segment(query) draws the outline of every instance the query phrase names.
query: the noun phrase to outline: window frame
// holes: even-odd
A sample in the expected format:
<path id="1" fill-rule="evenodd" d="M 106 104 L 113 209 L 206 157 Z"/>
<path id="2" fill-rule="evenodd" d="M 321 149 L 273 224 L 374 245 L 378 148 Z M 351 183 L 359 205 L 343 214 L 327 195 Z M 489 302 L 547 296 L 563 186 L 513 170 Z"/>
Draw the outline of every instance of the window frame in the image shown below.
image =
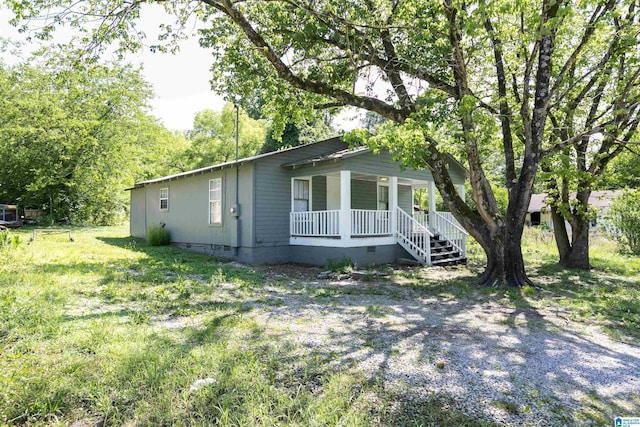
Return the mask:
<path id="1" fill-rule="evenodd" d="M 159 209 L 161 212 L 165 212 L 169 211 L 169 187 L 164 187 L 159 189 Z M 166 205 L 163 209 L 163 201 L 166 201 Z M 163 197 L 163 192 L 167 194 Z"/>
<path id="2" fill-rule="evenodd" d="M 378 182 L 377 184 L 376 193 L 376 210 L 383 211 L 389 211 L 390 209 L 390 185 L 387 183 L 382 183 Z M 382 187 L 386 188 L 386 194 L 387 200 L 381 200 L 380 195 L 380 188 Z M 380 203 L 386 203 L 387 208 L 385 209 L 380 209 Z"/>
<path id="3" fill-rule="evenodd" d="M 291 212 L 312 212 L 312 177 L 294 177 L 291 181 Z M 297 199 L 295 196 L 295 185 L 296 181 L 306 181 L 308 186 L 308 199 Z M 295 211 L 296 205 L 296 200 L 307 200 L 308 205 L 306 211 Z"/>
<path id="4" fill-rule="evenodd" d="M 222 226 L 223 220 L 223 177 L 216 177 L 208 180 L 208 225 L 213 226 Z M 217 201 L 219 208 L 219 221 L 214 223 L 213 218 L 213 206 Z M 212 182 L 220 182 L 217 190 L 218 194 L 218 200 L 211 197 L 215 189 L 212 189 Z"/>

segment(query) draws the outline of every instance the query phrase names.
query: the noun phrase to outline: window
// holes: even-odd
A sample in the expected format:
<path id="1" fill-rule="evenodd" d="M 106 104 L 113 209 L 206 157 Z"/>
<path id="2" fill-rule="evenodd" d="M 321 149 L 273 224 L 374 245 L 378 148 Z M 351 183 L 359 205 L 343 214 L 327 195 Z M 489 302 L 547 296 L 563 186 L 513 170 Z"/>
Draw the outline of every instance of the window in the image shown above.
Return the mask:
<path id="1" fill-rule="evenodd" d="M 161 188 L 160 191 L 160 203 L 159 207 L 161 211 L 167 211 L 169 206 L 169 189 L 167 188 Z"/>
<path id="2" fill-rule="evenodd" d="M 222 178 L 218 178 L 209 180 L 209 224 L 215 224 L 220 225 L 222 222 Z"/>
<path id="3" fill-rule="evenodd" d="M 310 185 L 309 180 L 298 179 L 294 179 L 293 192 L 294 212 L 305 212 L 310 210 Z"/>
<path id="4" fill-rule="evenodd" d="M 382 210 L 387 211 L 389 210 L 389 187 L 386 185 L 380 185 L 379 183 L 378 188 L 378 197 L 377 202 L 378 206 L 378 210 Z"/>

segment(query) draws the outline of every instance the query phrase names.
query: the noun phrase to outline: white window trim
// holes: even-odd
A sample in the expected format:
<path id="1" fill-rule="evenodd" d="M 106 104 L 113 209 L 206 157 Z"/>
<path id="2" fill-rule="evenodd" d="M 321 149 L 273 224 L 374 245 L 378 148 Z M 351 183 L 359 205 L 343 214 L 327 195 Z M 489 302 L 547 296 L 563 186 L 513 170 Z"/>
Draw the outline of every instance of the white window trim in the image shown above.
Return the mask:
<path id="1" fill-rule="evenodd" d="M 388 207 L 387 211 L 391 209 L 391 201 L 390 186 L 388 182 L 382 183 L 378 182 L 377 184 L 376 193 L 376 210 L 381 210 L 379 209 L 380 201 L 380 192 L 379 188 L 382 187 L 386 187 L 387 189 L 387 194 L 388 198 L 387 203 Z"/>
<path id="2" fill-rule="evenodd" d="M 163 187 L 165 188 L 160 188 L 159 201 L 159 210 L 162 212 L 167 212 L 169 209 L 169 188 L 167 187 Z M 162 208 L 162 201 L 166 199 L 166 208 Z M 166 197 L 163 197 L 163 191 L 165 191 L 166 189 Z"/>
<path id="3" fill-rule="evenodd" d="M 294 197 L 295 191 L 295 180 L 305 180 L 309 182 L 309 212 L 313 210 L 312 205 L 313 207 L 312 194 L 313 194 L 312 187 L 313 183 L 312 176 L 306 176 L 302 177 L 293 177 L 291 180 L 291 212 L 295 212 L 295 201 Z"/>
<path id="4" fill-rule="evenodd" d="M 223 208 L 223 183 L 224 185 L 223 177 L 219 177 L 217 178 L 213 178 L 208 181 L 208 224 L 211 226 L 222 226 L 224 209 Z M 211 200 L 211 185 L 212 181 L 220 181 L 220 196 L 219 200 Z M 220 222 L 212 222 L 212 204 L 210 203 L 217 201 L 220 203 Z"/>

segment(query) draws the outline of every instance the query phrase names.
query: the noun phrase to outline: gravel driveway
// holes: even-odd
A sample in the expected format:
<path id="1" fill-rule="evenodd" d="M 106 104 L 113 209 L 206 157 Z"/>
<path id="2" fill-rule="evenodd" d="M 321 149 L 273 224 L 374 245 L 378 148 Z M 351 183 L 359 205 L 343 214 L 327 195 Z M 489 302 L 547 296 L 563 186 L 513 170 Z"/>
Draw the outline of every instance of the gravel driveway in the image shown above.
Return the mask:
<path id="1" fill-rule="evenodd" d="M 385 388 L 399 392 L 408 399 L 418 401 L 436 396 L 450 397 L 461 411 L 475 417 L 481 417 L 501 425 L 559 426 L 600 425 L 582 418 L 584 414 L 597 414 L 600 419 L 610 418 L 612 426 L 614 416 L 640 416 L 640 347 L 631 340 L 616 342 L 593 325 L 573 321 L 568 314 L 556 309 L 535 308 L 524 303 L 515 304 L 478 292 L 462 297 L 447 293 L 445 285 L 428 294 L 418 286 L 406 286 L 397 280 L 318 280 L 314 269 L 301 269 L 295 273 L 266 268 L 268 280 L 261 292 L 268 300 L 277 304 L 257 302 L 247 315 L 255 318 L 268 333 L 297 340 L 302 351 L 334 353 L 335 369 L 357 369 L 369 376 L 382 379 Z M 433 269 L 435 277 L 454 278 L 459 273 Z"/>

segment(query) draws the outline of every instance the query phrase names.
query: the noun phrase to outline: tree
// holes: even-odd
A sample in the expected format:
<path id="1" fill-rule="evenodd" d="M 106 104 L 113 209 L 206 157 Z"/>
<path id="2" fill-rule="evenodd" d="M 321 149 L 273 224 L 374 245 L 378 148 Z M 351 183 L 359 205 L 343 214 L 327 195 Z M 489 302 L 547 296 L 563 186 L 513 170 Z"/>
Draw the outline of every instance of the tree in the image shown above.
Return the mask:
<path id="1" fill-rule="evenodd" d="M 169 141 L 158 133 L 159 126 L 144 111 L 151 92 L 138 73 L 129 67 L 92 64 L 87 66 L 42 56 L 32 59 L 32 63 L 20 64 L 12 67 L 0 66 L 0 106 L 3 112 L 0 118 L 0 151 L 2 155 L 3 172 L 0 176 L 0 199 L 18 202 L 21 206 L 41 208 L 57 219 L 66 217 L 70 220 L 103 224 L 113 222 L 117 213 L 126 211 L 127 195 L 123 190 L 142 174 L 144 159 L 150 161 L 150 156 L 142 154 L 168 152 L 161 147 Z"/>
<path id="2" fill-rule="evenodd" d="M 198 168 L 235 160 L 236 116 L 236 111 L 233 104 L 227 103 L 220 113 L 209 109 L 197 113 L 194 119 L 193 129 L 188 132 L 187 136 L 191 144 L 190 148 L 186 152 L 186 160 L 185 165 L 187 169 Z M 241 108 L 239 114 L 239 137 L 238 145 L 240 158 L 253 156 L 257 154 L 265 139 L 267 124 L 266 120 L 253 120 Z"/>
<path id="3" fill-rule="evenodd" d="M 616 229 L 614 235 L 622 248 L 627 251 L 635 255 L 640 255 L 640 188 L 633 190 L 628 190 L 613 202 L 611 209 L 612 222 Z"/>
<path id="4" fill-rule="evenodd" d="M 610 162 L 607 173 L 600 176 L 596 185 L 596 189 L 602 190 L 606 189 L 610 190 L 626 188 L 640 188 L 640 155 L 638 152 L 638 145 L 634 146 L 627 146 L 625 151 Z"/>
<path id="5" fill-rule="evenodd" d="M 261 153 L 265 153 L 275 151 L 282 149 L 319 141 L 335 136 L 338 133 L 322 119 L 318 118 L 309 121 L 305 120 L 299 123 L 287 123 L 284 129 L 279 136 L 273 128 L 269 129 L 265 142 L 260 151 Z"/>
<path id="6" fill-rule="evenodd" d="M 388 120 L 374 136 L 355 134 L 375 149 L 385 147 L 396 153 L 396 158 L 412 168 L 429 167 L 442 198 L 455 217 L 479 243 L 487 254 L 487 267 L 480 280 L 487 285 L 502 281 L 517 286 L 528 283 L 521 248 L 524 220 L 540 161 L 599 133 L 607 134 L 613 125 L 635 121 L 638 98 L 638 39 L 636 5 L 632 0 L 553 0 L 441 1 L 353 0 L 238 2 L 230 0 L 200 0 L 192 10 L 185 2 L 164 2 L 165 7 L 182 21 L 187 14 L 196 13 L 202 18 L 201 45 L 211 48 L 214 57 L 213 82 L 218 92 L 242 95 L 261 92 L 267 103 L 262 110 L 278 117 L 295 117 L 295 112 L 325 106 L 352 106 L 375 112 Z M 11 2 L 18 19 L 26 21 L 46 10 L 62 10 L 52 21 L 86 26 L 85 16 L 103 16 L 98 26 L 90 28 L 94 42 L 120 40 L 124 49 L 139 46 L 134 24 L 142 6 L 136 2 L 112 2 L 107 11 L 99 1 L 82 2 L 80 12 L 72 1 Z M 615 86 L 626 91 L 608 90 L 592 122 L 574 122 L 575 129 L 565 138 L 553 130 L 552 116 L 563 117 L 572 110 L 588 111 L 599 91 L 599 77 L 623 59 L 631 71 Z M 501 212 L 483 166 L 483 151 L 498 142 L 504 161 L 503 183 L 509 193 L 506 214 Z M 449 174 L 446 153 L 460 154 L 469 171 L 472 196 L 469 204 L 460 199 Z M 277 130 L 285 125 L 276 119 Z M 168 26 L 171 35 L 177 26 Z"/>
<path id="7" fill-rule="evenodd" d="M 571 268 L 589 269 L 589 225 L 591 217 L 588 202 L 592 190 L 607 169 L 608 164 L 625 151 L 636 134 L 640 119 L 637 87 L 638 63 L 637 48 L 628 51 L 625 45 L 629 43 L 637 44 L 636 36 L 638 24 L 633 3 L 620 17 L 612 16 L 610 41 L 603 46 L 585 46 L 585 50 L 595 50 L 584 58 L 600 62 L 601 66 L 594 69 L 590 75 L 574 86 L 567 86 L 565 97 L 569 100 L 564 108 L 554 109 L 548 113 L 552 127 L 550 138 L 558 141 L 575 140 L 576 144 L 565 149 L 552 158 L 547 159 L 543 165 L 546 175 L 551 214 L 554 225 L 554 232 L 560 257 L 560 265 Z M 567 78 L 571 83 L 579 78 L 583 68 L 576 65 L 567 70 Z M 571 240 L 565 226 L 565 220 L 571 225 Z M 605 114 L 608 120 L 599 125 Z M 584 133 L 585 129 L 591 129 L 596 132 Z"/>

